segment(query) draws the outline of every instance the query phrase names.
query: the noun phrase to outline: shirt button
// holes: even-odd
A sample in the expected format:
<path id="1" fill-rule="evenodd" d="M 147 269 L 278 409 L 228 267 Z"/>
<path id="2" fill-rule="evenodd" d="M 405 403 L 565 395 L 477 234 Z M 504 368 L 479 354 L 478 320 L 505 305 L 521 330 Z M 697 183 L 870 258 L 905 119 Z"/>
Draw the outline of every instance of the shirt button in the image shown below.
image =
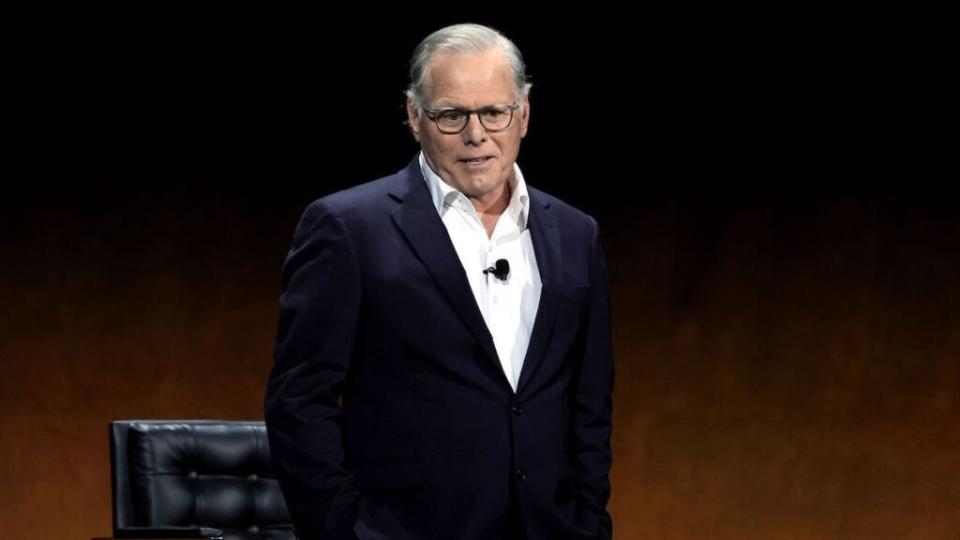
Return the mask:
<path id="1" fill-rule="evenodd" d="M 492 298 L 492 302 L 496 304 L 497 302 L 498 304 L 498 298 L 497 296 L 493 296 Z"/>
<path id="2" fill-rule="evenodd" d="M 522 467 L 518 467 L 515 472 L 515 478 L 517 481 L 521 481 L 521 482 L 526 480 L 526 475 L 524 470 Z"/>

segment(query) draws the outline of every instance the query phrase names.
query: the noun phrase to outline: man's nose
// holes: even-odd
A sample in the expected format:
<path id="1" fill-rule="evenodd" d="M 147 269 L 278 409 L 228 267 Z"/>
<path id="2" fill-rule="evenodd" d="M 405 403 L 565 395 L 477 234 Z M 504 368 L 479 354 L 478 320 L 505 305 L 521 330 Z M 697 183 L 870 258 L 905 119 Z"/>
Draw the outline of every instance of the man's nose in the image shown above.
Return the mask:
<path id="1" fill-rule="evenodd" d="M 486 139 L 486 131 L 480 121 L 477 113 L 471 113 L 467 119 L 467 124 L 462 133 L 465 144 L 476 144 L 482 142 Z"/>

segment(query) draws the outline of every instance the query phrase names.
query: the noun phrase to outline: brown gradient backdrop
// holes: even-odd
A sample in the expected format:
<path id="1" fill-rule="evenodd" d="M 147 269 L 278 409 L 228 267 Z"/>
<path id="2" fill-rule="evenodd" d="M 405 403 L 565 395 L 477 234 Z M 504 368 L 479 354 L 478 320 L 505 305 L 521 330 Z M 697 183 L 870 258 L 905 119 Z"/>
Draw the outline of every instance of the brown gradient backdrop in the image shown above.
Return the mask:
<path id="1" fill-rule="evenodd" d="M 610 506 L 618 539 L 957 539 L 960 535 L 960 217 L 952 189 L 935 189 L 936 181 L 950 178 L 875 130 L 891 120 L 866 113 L 890 95 L 853 100 L 865 87 L 885 81 L 878 70 L 858 71 L 841 61 L 795 70 L 826 55 L 797 51 L 787 70 L 755 74 L 785 50 L 729 67 L 723 54 L 704 61 L 700 55 L 654 49 L 644 66 L 661 77 L 655 89 L 627 100 L 649 107 L 596 125 L 570 115 L 566 102 L 592 96 L 590 82 L 571 82 L 565 69 L 575 53 L 548 31 L 530 37 L 514 22 L 515 35 L 537 77 L 534 123 L 521 159 L 531 183 L 573 201 L 597 216 L 605 233 L 614 302 L 616 363 L 613 494 Z M 371 90 L 356 101 L 380 107 L 367 114 L 383 122 L 339 131 L 336 142 L 314 129 L 328 117 L 314 104 L 330 82 L 299 75 L 297 62 L 311 62 L 318 47 L 311 34 L 268 52 L 304 51 L 288 63 L 252 62 L 257 45 L 226 61 L 212 37 L 172 51 L 138 42 L 130 55 L 112 52 L 91 67 L 83 54 L 56 60 L 43 82 L 94 86 L 77 97 L 38 86 L 35 104 L 68 100 L 23 131 L 29 147 L 15 190 L 6 191 L 0 275 L 0 529 L 7 538 L 86 538 L 110 533 L 108 421 L 124 418 L 259 419 L 276 321 L 279 268 L 301 209 L 318 195 L 400 168 L 414 151 L 399 122 L 398 88 L 403 86 L 403 56 L 435 21 L 397 32 L 399 55 L 348 73 Z M 731 89 L 703 94 L 696 85 L 722 76 Z M 829 95 L 803 109 L 801 96 L 830 87 Z M 630 55 L 604 60 L 612 70 Z M 272 82 L 253 84 L 248 69 Z M 112 43 L 81 52 L 116 51 Z M 127 70 L 132 58 L 146 67 Z"/>
<path id="2" fill-rule="evenodd" d="M 958 290 L 960 219 L 906 208 L 846 200 L 815 204 L 787 215 L 756 208 L 697 223 L 701 208 L 668 205 L 639 211 L 628 221 L 611 215 L 605 223 L 615 304 L 617 371 L 612 509 L 619 538 L 954 538 L 960 527 L 960 294 Z M 110 514 L 106 423 L 115 418 L 259 418 L 276 312 L 276 272 L 297 209 L 268 222 L 247 203 L 204 204 L 196 213 L 165 207 L 91 214 L 37 212 L 25 240 L 11 252 L 32 257 L 29 273 L 3 274 L 0 409 L 3 529 L 13 538 L 72 538 L 108 533 Z"/>

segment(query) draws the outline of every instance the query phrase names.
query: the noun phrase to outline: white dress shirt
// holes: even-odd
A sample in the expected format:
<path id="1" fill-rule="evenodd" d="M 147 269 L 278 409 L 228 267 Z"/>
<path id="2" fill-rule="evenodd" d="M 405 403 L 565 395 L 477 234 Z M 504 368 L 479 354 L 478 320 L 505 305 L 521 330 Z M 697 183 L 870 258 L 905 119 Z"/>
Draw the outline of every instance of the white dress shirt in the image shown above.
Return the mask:
<path id="1" fill-rule="evenodd" d="M 451 239 L 466 274 L 475 299 L 493 339 L 500 363 L 509 382 L 515 392 L 528 346 L 539 303 L 542 284 L 527 224 L 530 203 L 526 185 L 519 167 L 514 163 L 515 180 L 511 181 L 511 196 L 508 206 L 498 220 L 490 237 L 472 203 L 466 196 L 445 182 L 430 168 L 421 151 L 419 159 L 421 169 L 434 203 Z M 509 262 L 509 274 L 506 280 L 500 280 L 491 273 L 484 274 L 483 270 L 493 266 L 501 257 Z"/>

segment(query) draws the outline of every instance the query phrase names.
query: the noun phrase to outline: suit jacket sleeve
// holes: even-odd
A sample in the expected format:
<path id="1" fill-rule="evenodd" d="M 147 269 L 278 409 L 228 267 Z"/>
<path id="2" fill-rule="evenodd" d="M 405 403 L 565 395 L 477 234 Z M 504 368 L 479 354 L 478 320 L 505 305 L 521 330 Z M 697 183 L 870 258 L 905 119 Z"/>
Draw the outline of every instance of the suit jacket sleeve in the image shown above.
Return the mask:
<path id="1" fill-rule="evenodd" d="M 605 256 L 600 240 L 597 225 L 594 220 L 594 233 L 591 251 L 590 292 L 587 323 L 582 361 L 575 376 L 572 407 L 574 451 L 578 498 L 578 520 L 590 530 L 598 531 L 598 538 L 612 538 L 612 521 L 605 508 L 610 495 L 609 471 L 612 463 L 610 440 L 612 432 L 612 395 L 614 380 L 610 303 Z"/>
<path id="2" fill-rule="evenodd" d="M 274 365 L 268 381 L 265 403 L 265 415 L 270 445 L 278 479 L 299 537 L 303 540 L 355 538 L 352 528 L 356 519 L 359 496 L 352 476 L 343 466 L 344 454 L 339 420 L 340 410 L 338 402 L 352 357 L 360 300 L 360 280 L 356 256 L 343 220 L 330 204 L 319 199 L 306 209 L 295 232 L 293 243 L 282 269 L 279 325 L 274 352 Z"/>

